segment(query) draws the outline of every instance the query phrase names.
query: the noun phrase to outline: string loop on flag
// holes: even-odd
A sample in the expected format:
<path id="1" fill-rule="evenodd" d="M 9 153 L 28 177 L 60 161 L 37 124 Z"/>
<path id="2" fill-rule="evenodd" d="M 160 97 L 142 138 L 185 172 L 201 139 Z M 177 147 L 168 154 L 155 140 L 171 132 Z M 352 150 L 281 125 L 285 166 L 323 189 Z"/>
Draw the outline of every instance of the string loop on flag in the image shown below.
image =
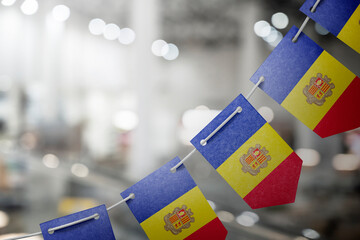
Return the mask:
<path id="1" fill-rule="evenodd" d="M 56 231 L 69 227 L 85 222 L 90 220 L 94 219 L 96 220 L 100 218 L 100 215 L 97 213 L 88 217 L 75 221 L 56 227 L 48 229 L 48 233 L 50 234 L 54 234 L 55 232 Z"/>
<path id="2" fill-rule="evenodd" d="M 201 140 L 200 143 L 202 146 L 206 146 L 208 140 L 212 137 L 227 123 L 238 113 L 241 113 L 242 111 L 242 109 L 239 105 L 233 112 L 233 113 L 226 118 L 213 132 L 204 139 Z"/>
<path id="3" fill-rule="evenodd" d="M 87 221 L 94 219 L 96 220 L 100 218 L 100 215 L 96 213 L 88 217 L 75 221 L 56 227 L 48 229 L 48 233 L 50 234 L 54 234 L 55 231 L 69 227 Z M 115 204 L 107 208 L 107 211 L 109 211 L 119 205 L 131 199 L 134 199 L 136 194 L 132 193 L 127 197 Z M 38 233 L 34 233 L 18 237 L 8 238 L 4 240 L 15 240 L 33 237 L 42 235 L 42 232 L 36 232 Z"/>
<path id="4" fill-rule="evenodd" d="M 204 139 L 201 140 L 200 143 L 202 146 L 206 146 L 207 143 L 210 138 L 211 138 L 225 125 L 238 113 L 240 113 L 242 112 L 242 108 L 239 106 L 238 106 L 231 115 L 220 124 L 213 132 Z M 256 84 L 249 93 L 246 97 L 247 101 L 249 99 L 258 87 L 265 79 L 263 76 L 261 76 Z"/>
<path id="5" fill-rule="evenodd" d="M 299 36 L 307 24 L 310 19 L 311 18 L 307 16 L 305 20 L 304 21 L 296 34 L 292 40 L 292 41 L 294 44 L 297 40 Z M 311 12 L 314 13 L 321 0 L 317 0 L 311 9 Z"/>
<path id="6" fill-rule="evenodd" d="M 238 113 L 241 113 L 242 109 L 239 105 L 230 116 L 223 122 L 209 135 L 204 139 L 201 140 L 200 143 L 203 147 L 204 146 L 206 145 L 208 140 L 212 137 Z M 177 164 L 169 170 L 173 173 L 175 173 L 177 168 L 179 167 L 186 161 L 195 153 L 197 149 L 195 147 L 188 155 Z M 258 81 L 251 90 L 246 97 L 247 100 L 251 97 L 260 84 L 265 81 L 265 80 L 264 76 L 261 76 Z"/>

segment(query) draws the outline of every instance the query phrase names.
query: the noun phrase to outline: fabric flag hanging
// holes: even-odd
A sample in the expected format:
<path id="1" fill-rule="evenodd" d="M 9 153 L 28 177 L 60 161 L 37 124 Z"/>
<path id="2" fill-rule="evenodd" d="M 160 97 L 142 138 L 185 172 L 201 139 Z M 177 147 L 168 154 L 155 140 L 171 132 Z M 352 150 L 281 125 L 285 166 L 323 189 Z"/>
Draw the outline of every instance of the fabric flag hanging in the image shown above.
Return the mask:
<path id="1" fill-rule="evenodd" d="M 302 32 L 297 41 L 293 44 L 292 39 L 299 29 L 293 27 L 251 78 L 252 83 L 256 83 L 259 77 L 262 76 L 266 79 L 260 86 L 261 89 L 302 122 L 316 133 L 323 138 L 359 127 L 360 127 L 360 111 L 358 111 L 360 103 L 360 78 L 349 70 L 328 53 L 319 46 Z"/>
<path id="2" fill-rule="evenodd" d="M 76 213 L 56 219 L 40 224 L 40 226 L 44 239 L 45 240 L 62 240 L 66 239 L 89 240 L 115 240 L 115 238 L 107 211 L 105 205 L 100 205 L 100 206 Z M 51 229 L 83 219 L 90 217 L 98 213 L 97 217 L 92 218 L 86 221 L 81 222 L 72 226 L 69 226 L 59 230 L 49 232 Z"/>
<path id="3" fill-rule="evenodd" d="M 317 7 L 315 12 L 311 13 L 311 8 L 317 0 L 307 0 L 300 9 L 302 12 L 317 22 L 337 37 L 356 51 L 360 54 L 360 23 L 359 25 L 360 17 L 360 0 L 322 0 Z"/>
<path id="4" fill-rule="evenodd" d="M 297 155 L 242 95 L 240 95 L 229 105 L 194 138 L 190 141 L 197 149 L 229 184 L 245 201 L 252 208 L 258 208 L 290 203 L 294 202 L 302 164 L 302 160 Z M 200 143 L 231 115 L 240 105 L 242 112 L 236 114 L 233 118 L 214 135 L 210 138 L 206 144 Z"/>
<path id="5" fill-rule="evenodd" d="M 221 223 L 187 170 L 182 164 L 175 173 L 169 171 L 181 160 L 177 157 L 121 193 L 123 199 L 133 193 L 135 194 L 135 198 L 127 201 L 129 207 L 149 238 L 150 239 L 195 239 L 199 240 L 204 239 L 226 239 L 227 231 Z"/>

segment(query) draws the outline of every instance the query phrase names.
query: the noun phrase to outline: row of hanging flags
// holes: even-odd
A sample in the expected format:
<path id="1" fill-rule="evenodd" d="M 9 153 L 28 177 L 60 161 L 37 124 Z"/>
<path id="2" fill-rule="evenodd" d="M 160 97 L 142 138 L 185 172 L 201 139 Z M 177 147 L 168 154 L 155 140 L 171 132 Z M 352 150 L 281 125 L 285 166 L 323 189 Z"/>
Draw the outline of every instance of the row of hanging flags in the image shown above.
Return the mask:
<path id="1" fill-rule="evenodd" d="M 252 106 L 243 95 L 239 95 L 197 135 L 191 140 L 192 144 L 252 209 L 290 203 L 294 202 L 302 164 L 302 160 Z M 293 115 L 320 136 L 325 137 L 360 127 L 360 79 L 302 32 L 296 42 L 292 41 L 299 29 L 293 26 L 288 33 L 251 78 L 252 82 L 257 83 L 261 77 L 265 79 L 260 88 Z M 217 216 L 183 164 L 174 173 L 169 170 L 181 160 L 177 157 L 120 194 L 124 199 L 133 193 L 136 197 L 126 201 L 128 206 L 147 235 L 151 239 L 226 239 L 227 231 Z M 315 0 L 307 0 L 300 10 L 319 23 L 360 54 L 360 0 L 322 0 L 313 13 L 310 9 L 315 4 Z M 97 207 L 40 224 L 44 240 L 69 239 L 87 239 L 115 239 L 105 205 Z M 80 220 L 78 224 L 54 232 L 48 230 L 58 226 L 94 215 L 98 216 L 87 221 Z M 205 142 L 203 141 L 225 121 L 228 122 Z M 230 121 L 225 120 L 233 114 Z"/>

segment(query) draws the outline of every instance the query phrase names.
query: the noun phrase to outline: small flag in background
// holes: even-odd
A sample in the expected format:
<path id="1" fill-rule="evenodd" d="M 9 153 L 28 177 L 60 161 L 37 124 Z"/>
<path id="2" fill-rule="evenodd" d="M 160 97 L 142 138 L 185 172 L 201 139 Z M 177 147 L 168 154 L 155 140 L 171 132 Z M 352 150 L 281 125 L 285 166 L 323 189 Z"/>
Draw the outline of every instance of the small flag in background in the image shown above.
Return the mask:
<path id="1" fill-rule="evenodd" d="M 302 12 L 317 22 L 337 37 L 356 51 L 360 54 L 360 23 L 359 25 L 360 17 L 360 0 L 322 0 L 319 4 L 314 13 L 311 12 L 311 7 L 315 4 L 316 0 L 307 0 L 300 9 Z"/>
<path id="2" fill-rule="evenodd" d="M 196 148 L 209 162 L 229 184 L 245 201 L 251 208 L 258 208 L 290 203 L 294 202 L 302 164 L 302 160 L 294 152 L 243 96 L 244 95 L 240 95 L 229 105 L 193 139 L 190 141 Z M 241 112 L 237 114 L 224 126 L 203 146 L 200 142 L 208 136 L 233 113 L 238 106 L 242 108 Z"/>
<path id="3" fill-rule="evenodd" d="M 174 174 L 169 170 L 181 160 L 177 157 L 126 190 L 120 194 L 124 198 L 128 197 L 131 193 L 135 193 L 135 198 L 127 201 L 129 207 L 149 238 L 150 239 L 195 239 L 199 240 L 204 239 L 225 239 L 227 234 L 226 230 L 214 212 L 190 175 L 184 165 L 180 166 Z"/>
<path id="4" fill-rule="evenodd" d="M 250 79 L 255 84 L 261 75 L 266 79 L 259 87 L 298 119 L 320 136 L 324 138 L 329 136 L 360 127 L 360 111 L 358 111 L 360 103 L 360 78 L 349 70 L 328 53 L 319 46 L 303 33 L 301 33 L 297 41 L 293 44 L 292 39 L 299 30 L 294 26 Z"/>
<path id="5" fill-rule="evenodd" d="M 45 240 L 62 240 L 66 239 L 87 240 L 115 240 L 115 238 L 107 211 L 105 205 L 100 205 L 100 206 L 76 213 L 56 219 L 40 224 L 40 226 L 44 239 Z M 54 231 L 51 235 L 48 231 L 50 229 L 79 220 L 80 220 L 91 216 L 95 214 L 99 214 L 99 218 L 95 218 L 58 230 Z"/>

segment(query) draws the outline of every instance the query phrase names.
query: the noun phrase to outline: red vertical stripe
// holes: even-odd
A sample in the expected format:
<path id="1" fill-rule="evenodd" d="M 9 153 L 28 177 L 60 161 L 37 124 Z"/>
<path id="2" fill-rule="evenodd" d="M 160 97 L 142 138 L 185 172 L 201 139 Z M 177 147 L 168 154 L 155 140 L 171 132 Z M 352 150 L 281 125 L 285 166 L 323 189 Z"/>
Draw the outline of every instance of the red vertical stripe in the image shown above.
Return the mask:
<path id="1" fill-rule="evenodd" d="M 217 218 L 214 219 L 189 236 L 184 239 L 187 240 L 211 240 L 225 240 L 227 235 L 227 231 L 220 220 Z"/>
<path id="2" fill-rule="evenodd" d="M 259 184 L 249 193 L 243 198 L 252 209 L 272 206 L 285 204 L 294 202 L 295 200 L 298 182 L 302 165 L 302 161 L 294 151 Z"/>
<path id="3" fill-rule="evenodd" d="M 360 127 L 360 78 L 356 77 L 339 98 L 314 129 L 313 131 L 323 138 L 326 137 L 343 132 L 354 129 L 355 128 Z"/>

